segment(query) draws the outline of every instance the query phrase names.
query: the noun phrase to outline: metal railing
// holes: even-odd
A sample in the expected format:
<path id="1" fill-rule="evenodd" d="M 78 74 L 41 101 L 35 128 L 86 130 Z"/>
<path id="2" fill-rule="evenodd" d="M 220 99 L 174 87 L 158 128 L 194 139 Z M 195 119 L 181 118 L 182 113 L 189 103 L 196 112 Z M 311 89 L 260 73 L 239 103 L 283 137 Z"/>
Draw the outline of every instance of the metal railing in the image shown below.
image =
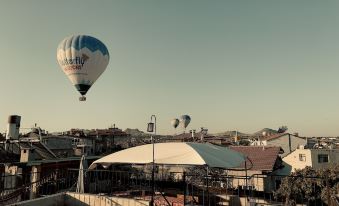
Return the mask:
<path id="1" fill-rule="evenodd" d="M 13 175 L 3 174 L 0 177 L 0 205 L 5 205 L 10 203 L 32 199 L 43 196 L 57 193 L 57 192 L 69 189 L 73 186 L 77 179 L 77 174 L 69 172 L 66 168 L 65 170 L 56 170 L 47 174 L 39 172 L 30 173 Z M 38 177 L 36 181 L 33 180 L 33 176 Z"/>
<path id="2" fill-rule="evenodd" d="M 181 172 L 166 173 L 156 172 L 154 177 L 155 189 L 155 205 L 162 205 L 231 205 L 243 200 L 250 203 L 271 204 L 281 205 L 282 200 L 274 197 L 272 192 L 279 186 L 278 182 L 285 176 L 256 174 L 250 176 L 209 174 L 204 175 Z M 49 173 L 34 173 L 15 175 L 0 175 L 0 206 L 11 201 L 19 201 L 26 200 L 57 193 L 63 191 L 75 192 L 79 173 L 79 169 L 65 169 L 61 170 L 56 170 Z M 129 168 L 130 169 L 108 170 L 84 170 L 84 193 L 91 194 L 132 198 L 144 200 L 150 200 L 152 192 L 152 173 L 148 172 L 143 172 Z M 36 181 L 32 181 L 32 176 L 38 177 Z M 302 198 L 297 201 L 305 203 L 305 199 Z"/>

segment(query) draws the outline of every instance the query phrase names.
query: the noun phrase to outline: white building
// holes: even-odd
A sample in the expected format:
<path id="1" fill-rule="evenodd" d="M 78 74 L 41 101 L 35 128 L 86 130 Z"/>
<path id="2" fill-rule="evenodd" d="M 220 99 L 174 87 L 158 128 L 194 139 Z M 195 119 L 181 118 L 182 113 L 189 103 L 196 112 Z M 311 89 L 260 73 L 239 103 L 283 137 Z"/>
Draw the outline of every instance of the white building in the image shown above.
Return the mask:
<path id="1" fill-rule="evenodd" d="M 283 158 L 283 163 L 285 166 L 284 170 L 288 169 L 290 172 L 294 172 L 297 169 L 302 169 L 306 167 L 307 166 L 309 166 L 315 169 L 325 168 L 334 163 L 339 163 L 339 149 L 306 149 L 302 147 L 298 148 L 294 151 Z"/>
<path id="2" fill-rule="evenodd" d="M 251 143 L 252 146 L 272 146 L 281 147 L 282 149 L 281 157 L 284 157 L 302 145 L 306 145 L 307 143 L 307 139 L 305 138 L 299 137 L 295 135 L 287 133 L 278 133 L 280 134 L 275 134 L 273 135 L 260 137 L 259 139 Z"/>

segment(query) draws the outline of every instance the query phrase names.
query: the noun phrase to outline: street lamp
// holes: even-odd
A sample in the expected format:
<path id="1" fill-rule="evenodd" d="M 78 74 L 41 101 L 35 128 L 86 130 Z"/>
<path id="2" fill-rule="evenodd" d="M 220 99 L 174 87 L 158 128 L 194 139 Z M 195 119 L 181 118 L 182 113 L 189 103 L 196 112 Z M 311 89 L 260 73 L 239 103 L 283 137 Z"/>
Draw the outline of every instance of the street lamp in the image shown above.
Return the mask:
<path id="1" fill-rule="evenodd" d="M 152 188 L 151 205 L 153 206 L 154 204 L 154 197 L 155 192 L 154 175 L 155 169 L 154 152 L 154 139 L 152 134 L 154 131 L 154 137 L 156 134 L 156 116 L 152 114 L 150 123 L 148 123 L 147 132 L 149 132 L 151 133 L 152 149 L 152 181 Z M 154 118 L 154 123 L 153 121 Z"/>

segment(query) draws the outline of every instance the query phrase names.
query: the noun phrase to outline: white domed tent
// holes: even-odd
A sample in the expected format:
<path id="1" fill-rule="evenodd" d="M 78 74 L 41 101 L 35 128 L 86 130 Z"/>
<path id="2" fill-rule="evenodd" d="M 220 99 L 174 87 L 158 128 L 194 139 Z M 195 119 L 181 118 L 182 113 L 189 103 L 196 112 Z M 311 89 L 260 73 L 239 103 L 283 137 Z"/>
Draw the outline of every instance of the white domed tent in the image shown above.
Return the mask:
<path id="1" fill-rule="evenodd" d="M 182 143 L 170 142 L 172 143 L 158 143 L 154 144 L 154 160 L 155 164 L 198 166 L 207 166 L 213 168 L 239 168 L 241 164 L 245 161 L 246 157 L 242 154 L 233 150 L 224 147 L 208 144 L 188 142 Z M 107 167 L 113 164 L 147 164 L 153 162 L 153 153 L 152 144 L 147 144 L 123 150 L 103 157 L 95 161 L 90 165 L 89 169 L 93 169 L 100 165 Z"/>

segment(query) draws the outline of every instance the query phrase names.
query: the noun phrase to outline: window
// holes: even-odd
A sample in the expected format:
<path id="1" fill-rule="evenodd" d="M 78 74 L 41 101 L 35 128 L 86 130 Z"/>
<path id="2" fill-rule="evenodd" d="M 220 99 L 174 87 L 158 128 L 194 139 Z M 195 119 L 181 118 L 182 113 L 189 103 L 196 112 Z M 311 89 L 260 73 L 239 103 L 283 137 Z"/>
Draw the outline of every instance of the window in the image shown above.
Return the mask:
<path id="1" fill-rule="evenodd" d="M 299 161 L 306 161 L 306 155 L 304 154 L 299 154 Z"/>
<path id="2" fill-rule="evenodd" d="M 320 163 L 324 163 L 329 162 L 328 159 L 328 155 L 326 154 L 319 154 L 318 157 L 318 162 Z"/>

